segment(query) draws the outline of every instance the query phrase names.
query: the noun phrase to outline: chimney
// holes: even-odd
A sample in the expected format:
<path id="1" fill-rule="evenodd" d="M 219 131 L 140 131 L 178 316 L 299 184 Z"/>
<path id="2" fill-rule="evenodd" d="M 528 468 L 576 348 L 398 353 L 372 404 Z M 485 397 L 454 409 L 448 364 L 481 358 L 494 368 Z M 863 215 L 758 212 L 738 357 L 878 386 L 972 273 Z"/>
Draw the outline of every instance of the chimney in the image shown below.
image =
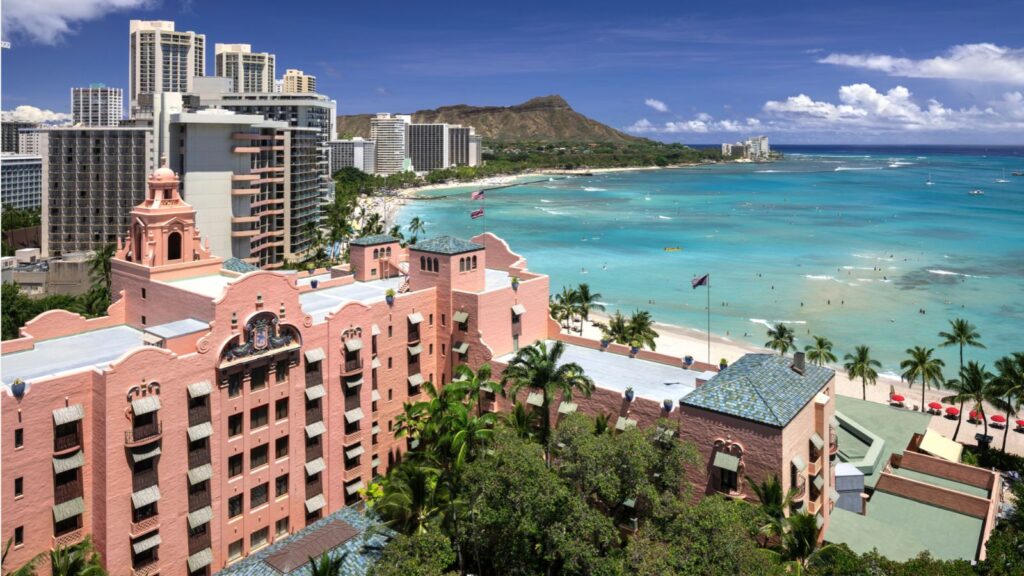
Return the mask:
<path id="1" fill-rule="evenodd" d="M 803 375 L 805 368 L 805 356 L 804 352 L 795 352 L 793 358 L 792 369 L 799 374 Z"/>

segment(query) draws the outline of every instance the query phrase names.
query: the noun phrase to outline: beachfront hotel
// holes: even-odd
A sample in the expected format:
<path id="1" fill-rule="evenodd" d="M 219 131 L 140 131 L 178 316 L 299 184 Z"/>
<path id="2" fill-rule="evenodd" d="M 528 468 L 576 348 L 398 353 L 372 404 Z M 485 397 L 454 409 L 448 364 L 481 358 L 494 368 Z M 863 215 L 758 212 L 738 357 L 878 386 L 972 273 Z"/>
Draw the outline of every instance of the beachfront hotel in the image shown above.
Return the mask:
<path id="1" fill-rule="evenodd" d="M 251 44 L 230 44 L 216 43 L 215 48 L 215 76 L 231 78 L 233 82 L 232 92 L 274 92 L 276 55 L 265 52 L 258 53 L 252 52 Z"/>
<path id="2" fill-rule="evenodd" d="M 164 92 L 191 93 L 194 78 L 205 76 L 205 35 L 192 32 L 176 31 L 174 21 L 153 21 L 131 20 L 129 34 L 129 86 L 130 118 L 147 117 L 152 112 L 147 100 L 153 95 Z"/>

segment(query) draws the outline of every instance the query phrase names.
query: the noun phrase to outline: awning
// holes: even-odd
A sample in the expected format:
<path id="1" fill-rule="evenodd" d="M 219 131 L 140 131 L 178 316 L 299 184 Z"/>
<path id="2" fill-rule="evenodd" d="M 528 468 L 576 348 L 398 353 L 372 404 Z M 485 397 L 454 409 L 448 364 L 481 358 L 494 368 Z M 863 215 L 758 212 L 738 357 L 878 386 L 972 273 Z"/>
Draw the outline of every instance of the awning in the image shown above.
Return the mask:
<path id="1" fill-rule="evenodd" d="M 469 344 L 466 342 L 459 342 L 453 347 L 453 351 L 459 354 L 466 354 L 469 348 Z"/>
<path id="2" fill-rule="evenodd" d="M 209 480 L 212 476 L 212 465 L 208 463 L 189 470 L 187 474 L 190 485 L 195 485 L 204 481 Z"/>
<path id="3" fill-rule="evenodd" d="M 305 464 L 305 470 L 308 476 L 313 476 L 323 471 L 326 467 L 322 456 Z"/>
<path id="4" fill-rule="evenodd" d="M 795 469 L 799 472 L 803 472 L 807 467 L 807 465 L 803 458 L 798 455 L 792 458 L 791 463 Z"/>
<path id="5" fill-rule="evenodd" d="M 160 534 L 156 533 L 151 536 L 135 542 L 132 545 L 133 551 L 137 554 L 158 546 L 161 542 Z"/>
<path id="6" fill-rule="evenodd" d="M 55 425 L 60 425 L 78 421 L 84 418 L 85 412 L 83 404 L 77 404 L 59 409 L 53 411 L 53 417 Z"/>
<path id="7" fill-rule="evenodd" d="M 830 499 L 833 503 L 837 502 L 840 498 L 840 494 L 834 489 L 830 489 Z"/>
<path id="8" fill-rule="evenodd" d="M 324 350 L 321 348 L 315 348 L 310 350 L 305 351 L 306 362 L 309 363 L 319 362 L 325 359 L 326 356 Z"/>
<path id="9" fill-rule="evenodd" d="M 374 434 L 378 434 L 382 431 L 380 425 L 375 423 L 372 427 L 371 429 L 371 433 Z"/>
<path id="10" fill-rule="evenodd" d="M 190 441 L 194 442 L 208 437 L 212 435 L 213 429 L 211 422 L 202 422 L 202 423 L 189 427 L 187 432 Z"/>
<path id="11" fill-rule="evenodd" d="M 360 407 L 357 407 L 353 409 L 345 412 L 345 419 L 347 423 L 354 423 L 359 421 L 364 418 L 364 414 Z"/>
<path id="12" fill-rule="evenodd" d="M 377 336 L 381 334 L 380 328 L 377 324 L 373 324 L 371 327 L 371 335 L 373 336 Z"/>
<path id="13" fill-rule="evenodd" d="M 380 464 L 380 460 L 379 456 L 373 456 L 371 460 L 371 466 L 374 467 L 378 467 Z"/>
<path id="14" fill-rule="evenodd" d="M 377 369 L 381 367 L 381 363 L 379 359 L 380 358 L 374 357 L 371 361 L 371 369 Z"/>
<path id="15" fill-rule="evenodd" d="M 84 465 L 84 452 L 80 450 L 73 455 L 63 458 L 53 458 L 53 465 L 54 473 L 58 474 L 79 468 Z"/>
<path id="16" fill-rule="evenodd" d="M 322 398 L 325 394 L 325 389 L 323 385 L 314 385 L 316 386 L 309 387 L 305 389 L 305 394 L 308 400 L 313 401 Z"/>
<path id="17" fill-rule="evenodd" d="M 159 445 L 157 445 L 147 450 L 134 450 L 130 452 L 133 462 L 137 463 L 157 456 L 161 454 L 161 449 Z"/>
<path id="18" fill-rule="evenodd" d="M 423 348 L 421 344 L 416 345 L 407 347 L 409 355 L 413 355 L 413 356 L 421 354 Z"/>
<path id="19" fill-rule="evenodd" d="M 371 401 L 373 402 L 377 402 L 381 400 L 381 396 L 378 390 L 376 389 L 375 389 L 371 391 Z"/>
<path id="20" fill-rule="evenodd" d="M 421 374 L 413 374 L 408 377 L 408 381 L 409 385 L 414 386 L 419 386 L 423 384 L 424 380 Z"/>
<path id="21" fill-rule="evenodd" d="M 189 572 L 195 572 L 211 564 L 213 557 L 211 548 L 206 548 L 188 557 Z"/>
<path id="22" fill-rule="evenodd" d="M 60 522 L 84 513 L 84 497 L 78 497 L 71 500 L 53 506 L 52 511 L 55 522 Z"/>
<path id="23" fill-rule="evenodd" d="M 616 429 L 621 431 L 625 430 L 629 428 L 633 428 L 637 427 L 637 422 L 636 420 L 624 417 L 618 417 L 616 425 Z"/>
<path id="24" fill-rule="evenodd" d="M 730 454 L 723 452 L 717 452 L 714 459 L 713 464 L 716 467 L 733 472 L 738 471 L 739 458 Z"/>
<path id="25" fill-rule="evenodd" d="M 816 432 L 811 435 L 810 440 L 817 450 L 822 450 L 824 446 L 824 442 L 820 435 Z"/>
<path id="26" fill-rule="evenodd" d="M 485 392 L 489 394 L 494 394 L 494 391 L 492 387 L 485 384 L 481 384 L 479 388 L 480 390 Z M 465 378 L 454 379 L 453 381 L 465 380 Z"/>
<path id="27" fill-rule="evenodd" d="M 362 340 L 358 338 L 351 338 L 345 341 L 345 347 L 347 351 L 352 352 L 356 352 L 362 349 L 363 345 Z"/>
<path id="28" fill-rule="evenodd" d="M 519 316 L 523 315 L 526 311 L 525 307 L 521 304 L 516 304 L 511 307 L 512 313 Z"/>
<path id="29" fill-rule="evenodd" d="M 840 426 L 838 419 L 833 415 L 830 419 L 830 426 L 834 428 L 839 428 Z"/>
<path id="30" fill-rule="evenodd" d="M 153 412 L 160 409 L 161 406 L 159 396 L 151 395 L 134 400 L 131 402 L 133 413 L 137 416 Z"/>
<path id="31" fill-rule="evenodd" d="M 188 514 L 188 522 L 191 529 L 195 529 L 197 527 L 207 523 L 212 519 L 213 514 L 211 506 L 206 506 Z"/>
<path id="32" fill-rule="evenodd" d="M 345 455 L 347 459 L 352 459 L 362 455 L 365 451 L 361 444 L 359 444 L 349 449 L 345 450 Z"/>
<path id="33" fill-rule="evenodd" d="M 636 500 L 635 498 L 629 498 L 623 501 L 623 506 L 630 508 L 635 508 Z"/>
<path id="34" fill-rule="evenodd" d="M 922 451 L 937 457 L 945 459 L 949 461 L 959 463 L 961 459 L 963 449 L 963 445 L 947 438 L 929 428 L 926 431 L 921 441 L 919 448 Z"/>
<path id="35" fill-rule="evenodd" d="M 537 406 L 538 407 L 543 406 L 544 398 L 543 394 L 539 392 L 533 392 L 528 395 L 526 403 L 529 405 Z"/>
<path id="36" fill-rule="evenodd" d="M 576 412 L 578 407 L 577 404 L 570 402 L 564 401 L 559 404 L 558 413 L 561 414 L 567 414 L 571 413 Z"/>
<path id="37" fill-rule="evenodd" d="M 352 495 L 359 491 L 359 490 L 363 488 L 363 482 L 360 480 L 350 484 L 346 485 L 345 488 L 347 494 Z"/>
<path id="38" fill-rule="evenodd" d="M 134 508 L 138 509 L 142 507 L 156 502 L 160 500 L 160 492 L 158 486 L 154 485 L 136 492 L 131 495 Z"/>
<path id="39" fill-rule="evenodd" d="M 317 511 L 321 509 L 325 506 L 325 499 L 322 493 L 315 496 L 306 500 L 305 503 L 305 507 L 308 513 L 312 513 Z"/>
<path id="40" fill-rule="evenodd" d="M 207 381 L 202 381 L 194 383 L 188 385 L 188 393 L 190 398 L 196 398 L 210 394 L 212 390 L 211 382 Z"/>
<path id="41" fill-rule="evenodd" d="M 824 519 L 823 515 L 819 512 L 816 516 L 815 518 L 816 522 L 816 526 L 820 529 L 824 524 Z"/>
<path id="42" fill-rule="evenodd" d="M 323 434 L 326 430 L 325 424 L 321 421 L 315 422 L 305 426 L 305 433 L 308 438 L 314 438 L 319 436 Z"/>
<path id="43" fill-rule="evenodd" d="M 454 322 L 459 323 L 465 323 L 468 319 L 469 315 L 468 312 L 462 311 L 456 311 L 453 316 Z"/>
<path id="44" fill-rule="evenodd" d="M 361 376 L 352 380 L 346 380 L 345 384 L 346 388 L 350 390 L 363 385 L 364 381 L 363 377 Z"/>
<path id="45" fill-rule="evenodd" d="M 408 315 L 408 320 L 410 324 L 418 324 L 423 321 L 423 317 L 421 313 L 413 313 Z"/>
<path id="46" fill-rule="evenodd" d="M 824 483 L 824 478 L 820 475 L 814 477 L 813 484 L 816 489 L 820 491 L 823 487 Z"/>

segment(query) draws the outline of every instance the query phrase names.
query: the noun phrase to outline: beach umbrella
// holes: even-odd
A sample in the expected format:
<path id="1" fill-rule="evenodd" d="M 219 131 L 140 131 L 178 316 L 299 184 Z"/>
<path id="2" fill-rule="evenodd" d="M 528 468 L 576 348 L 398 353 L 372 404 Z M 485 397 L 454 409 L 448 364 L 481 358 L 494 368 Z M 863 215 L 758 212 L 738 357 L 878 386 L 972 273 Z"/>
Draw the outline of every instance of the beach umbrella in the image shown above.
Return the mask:
<path id="1" fill-rule="evenodd" d="M 994 415 L 989 419 L 993 422 L 1000 423 L 1004 423 L 1006 422 L 1006 418 L 1002 415 L 996 414 L 998 415 Z"/>
<path id="2" fill-rule="evenodd" d="M 1017 427 L 1024 428 L 1024 419 L 1019 419 L 1021 420 L 1016 420 Z"/>
<path id="3" fill-rule="evenodd" d="M 950 415 L 951 416 L 955 416 L 959 414 L 959 409 L 951 406 L 946 408 L 946 414 Z"/>
<path id="4" fill-rule="evenodd" d="M 897 402 L 901 402 L 905 401 L 905 400 L 904 396 L 897 394 L 895 394 L 891 396 L 891 400 Z"/>
<path id="5" fill-rule="evenodd" d="M 938 402 L 932 402 L 928 404 L 928 407 L 933 410 L 940 410 L 942 409 L 942 405 Z"/>
<path id="6" fill-rule="evenodd" d="M 980 414 L 976 411 L 973 410 L 969 412 L 969 416 L 971 420 L 977 420 L 979 415 Z"/>

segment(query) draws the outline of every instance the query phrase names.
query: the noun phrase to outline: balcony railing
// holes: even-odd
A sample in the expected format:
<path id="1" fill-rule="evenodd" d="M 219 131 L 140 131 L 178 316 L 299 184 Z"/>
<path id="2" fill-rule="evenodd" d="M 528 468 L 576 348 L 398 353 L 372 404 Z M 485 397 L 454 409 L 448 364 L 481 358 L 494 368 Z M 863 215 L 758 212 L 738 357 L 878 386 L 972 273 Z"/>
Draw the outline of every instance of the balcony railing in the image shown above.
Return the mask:
<path id="1" fill-rule="evenodd" d="M 149 424 L 134 427 L 130 430 L 125 431 L 125 444 L 129 446 L 137 445 L 158 440 L 162 434 L 162 423 L 159 421 L 155 421 Z"/>
<path id="2" fill-rule="evenodd" d="M 211 547 L 211 539 L 210 530 L 208 529 L 203 533 L 189 536 L 188 545 L 189 555 L 194 554 L 204 549 Z"/>
<path id="3" fill-rule="evenodd" d="M 84 538 L 85 533 L 83 528 L 77 528 L 51 538 L 51 548 L 55 550 L 61 547 L 68 547 L 81 542 Z"/>
<path id="4" fill-rule="evenodd" d="M 134 493 L 135 492 L 158 484 L 158 477 L 156 469 L 154 468 L 149 470 L 134 472 L 132 476 L 132 484 Z"/>
<path id="5" fill-rule="evenodd" d="M 209 404 L 205 404 L 189 408 L 188 414 L 189 422 L 189 426 L 194 426 L 201 423 L 211 421 L 211 414 Z"/>
<path id="6" fill-rule="evenodd" d="M 159 573 L 159 560 L 155 553 L 152 557 L 144 559 L 140 559 L 133 562 L 132 576 L 151 576 Z"/>
<path id="7" fill-rule="evenodd" d="M 158 528 L 160 524 L 158 514 L 154 514 L 154 515 L 136 522 L 132 522 L 130 528 L 130 537 L 135 538 Z"/>
<path id="8" fill-rule="evenodd" d="M 355 359 L 345 361 L 343 367 L 343 375 L 345 375 L 362 370 L 362 358 L 357 358 Z"/>
<path id="9" fill-rule="evenodd" d="M 76 431 L 72 433 L 56 436 L 54 440 L 54 452 L 59 453 L 67 452 L 81 448 L 81 442 L 79 433 Z"/>
<path id="10" fill-rule="evenodd" d="M 795 491 L 792 500 L 793 503 L 800 503 L 804 501 L 806 497 L 807 492 L 806 488 L 807 484 L 805 477 L 801 476 L 797 481 L 798 482 L 794 485 Z"/>
<path id="11" fill-rule="evenodd" d="M 54 491 L 55 493 L 55 504 L 59 504 L 83 496 L 83 488 L 81 479 L 76 479 L 74 481 L 59 485 L 55 485 Z"/>
<path id="12" fill-rule="evenodd" d="M 419 329 L 410 329 L 408 335 L 408 341 L 410 345 L 414 345 L 420 342 L 421 337 Z"/>
<path id="13" fill-rule="evenodd" d="M 211 498 L 209 489 L 197 492 L 191 493 L 188 495 L 189 511 L 192 512 L 202 508 L 211 504 Z"/>
<path id="14" fill-rule="evenodd" d="M 189 451 L 188 458 L 189 470 L 211 462 L 211 460 L 209 448 L 203 448 L 201 449 Z"/>
<path id="15" fill-rule="evenodd" d="M 809 463 L 807 468 L 809 477 L 813 477 L 816 476 L 822 468 L 822 461 L 820 453 L 814 460 Z"/>

